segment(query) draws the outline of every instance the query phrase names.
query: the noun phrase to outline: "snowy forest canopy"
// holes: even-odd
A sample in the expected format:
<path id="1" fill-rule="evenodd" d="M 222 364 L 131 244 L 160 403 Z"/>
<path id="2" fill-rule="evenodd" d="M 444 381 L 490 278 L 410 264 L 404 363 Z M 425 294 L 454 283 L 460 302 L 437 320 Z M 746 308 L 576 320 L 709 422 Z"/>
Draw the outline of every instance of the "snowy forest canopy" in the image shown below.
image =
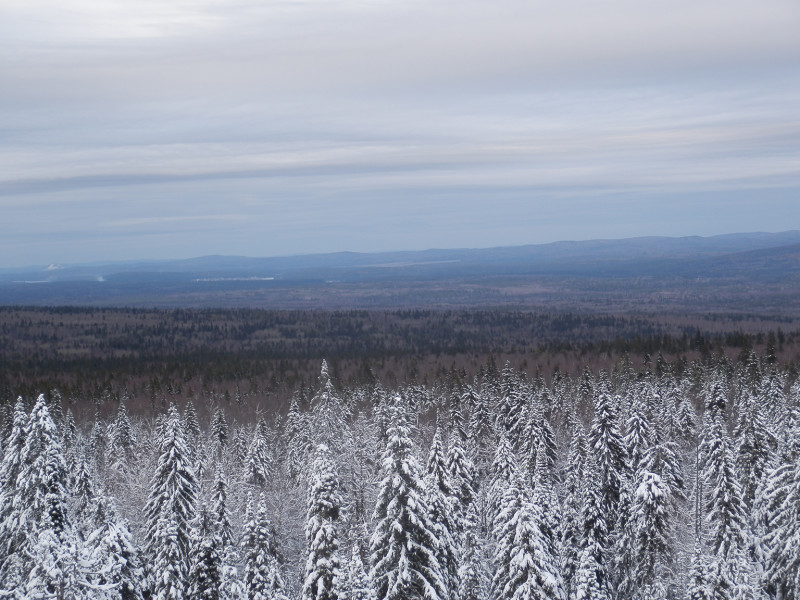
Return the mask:
<path id="1" fill-rule="evenodd" d="M 723 357 L 674 369 L 666 362 L 638 370 L 623 361 L 612 372 L 587 370 L 577 376 L 529 377 L 510 367 L 484 369 L 470 384 L 405 384 L 388 390 L 379 383 L 336 389 L 324 361 L 314 394 L 296 394 L 287 414 L 261 414 L 241 423 L 216 398 L 200 412 L 192 400 L 155 416 L 131 415 L 122 397 L 113 416 L 78 424 L 55 392 L 4 404 L 0 477 L 0 597 L 18 600 L 43 598 L 158 599 L 442 600 L 800 598 L 800 382 L 773 358 L 748 353 L 735 363 Z"/>

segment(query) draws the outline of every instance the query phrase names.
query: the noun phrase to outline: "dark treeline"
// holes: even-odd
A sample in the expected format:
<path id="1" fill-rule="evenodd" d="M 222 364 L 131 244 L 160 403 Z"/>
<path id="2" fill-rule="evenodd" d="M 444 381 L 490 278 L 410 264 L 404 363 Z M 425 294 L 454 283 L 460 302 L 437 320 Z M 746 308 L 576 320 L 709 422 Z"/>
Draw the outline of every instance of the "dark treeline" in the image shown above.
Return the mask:
<path id="1" fill-rule="evenodd" d="M 742 348 L 732 360 L 723 353 L 700 353 L 698 360 L 665 360 L 663 356 L 622 357 L 609 369 L 527 373 L 489 360 L 470 378 L 448 372 L 426 383 L 408 380 L 391 387 L 380 380 L 337 386 L 324 360 L 313 385 L 295 388 L 288 411 L 268 411 L 251 399 L 229 404 L 219 395 L 184 399 L 161 397 L 148 412 L 128 413 L 129 397 L 107 398 L 89 418 L 76 419 L 70 403 L 58 389 L 4 403 L 0 431 L 0 597 L 18 599 L 162 600 L 544 600 L 791 599 L 800 596 L 800 384 L 794 369 L 780 361 L 771 347 L 762 355 Z"/>
<path id="2" fill-rule="evenodd" d="M 234 403 L 249 402 L 286 408 L 294 388 L 314 386 L 320 361 L 327 357 L 340 385 L 349 386 L 379 381 L 392 386 L 405 382 L 427 383 L 446 375 L 469 380 L 492 356 L 499 365 L 508 362 L 530 375 L 558 371 L 575 374 L 585 367 L 610 369 L 623 355 L 661 357 L 679 364 L 697 360 L 706 362 L 722 353 L 732 358 L 750 350 L 773 353 L 790 367 L 800 358 L 800 335 L 793 320 L 733 314 L 700 317 L 545 313 L 505 310 L 290 311 L 238 309 L 132 309 L 0 307 L 0 398 L 36 395 L 39 391 L 58 389 L 68 402 L 101 405 L 126 395 L 133 413 L 163 408 L 164 401 L 217 396 Z"/>

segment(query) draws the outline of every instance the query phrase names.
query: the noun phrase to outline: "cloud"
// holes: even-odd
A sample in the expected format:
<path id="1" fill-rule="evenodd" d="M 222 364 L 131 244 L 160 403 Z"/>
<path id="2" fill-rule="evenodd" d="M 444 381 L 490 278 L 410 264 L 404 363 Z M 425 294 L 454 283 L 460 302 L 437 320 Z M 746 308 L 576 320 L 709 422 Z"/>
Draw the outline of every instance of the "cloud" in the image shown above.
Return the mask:
<path id="1" fill-rule="evenodd" d="M 794 0 L 641 1 L 435 0 L 225 0 L 67 0 L 7 0 L 0 8 L 0 206 L 11 232 L 0 250 L 44 229 L 57 239 L 88 239 L 103 226 L 103 236 L 127 235 L 115 249 L 130 256 L 192 247 L 191 231 L 215 232 L 215 252 L 257 253 L 259 235 L 268 229 L 279 254 L 282 244 L 321 252 L 390 242 L 376 225 L 385 214 L 412 239 L 434 246 L 446 227 L 468 238 L 470 229 L 490 222 L 497 242 L 509 240 L 502 227 L 536 216 L 562 231 L 586 230 L 635 215 L 641 228 L 669 221 L 655 203 L 681 193 L 707 199 L 724 190 L 785 190 L 787 199 L 800 188 L 800 83 L 795 76 L 800 57 L 800 5 Z M 740 201 L 727 217 L 748 228 L 767 218 L 754 202 Z M 590 199 L 609 202 L 606 211 L 596 209 Z M 784 210 L 798 217 L 796 201 Z"/>
<path id="2" fill-rule="evenodd" d="M 248 216 L 241 214 L 211 214 L 209 215 L 196 215 L 162 216 L 128 218 L 112 221 L 105 224 L 105 226 L 110 227 L 128 228 L 145 226 L 149 227 L 163 225 L 186 224 L 200 221 L 204 221 L 217 223 L 227 221 L 240 221 L 245 220 Z"/>
<path id="3" fill-rule="evenodd" d="M 797 60 L 800 44 L 796 34 L 800 19 L 800 7 L 792 0 L 686 2 L 620 0 L 604 3 L 582 0 L 555 3 L 517 0 L 477 1 L 338 2 L 327 0 L 306 2 L 84 2 L 11 4 L 5 28 L 3 79 L 28 83 L 16 89 L 22 98 L 45 87 L 67 99 L 158 99 L 196 96 L 285 98 L 294 94 L 415 94 L 425 90 L 480 90 L 486 87 L 518 89 L 535 88 L 565 80 L 575 82 L 628 76 L 657 77 L 687 71 L 738 71 Z"/>

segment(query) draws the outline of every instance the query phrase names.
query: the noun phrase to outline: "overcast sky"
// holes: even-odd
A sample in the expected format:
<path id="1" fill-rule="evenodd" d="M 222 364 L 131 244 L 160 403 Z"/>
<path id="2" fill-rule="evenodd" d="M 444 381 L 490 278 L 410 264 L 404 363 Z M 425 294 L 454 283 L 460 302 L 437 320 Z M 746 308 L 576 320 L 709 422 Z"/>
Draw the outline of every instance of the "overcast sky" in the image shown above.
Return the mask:
<path id="1" fill-rule="evenodd" d="M 708 235 L 746 231 L 778 231 L 800 228 L 800 5 L 797 0 L 285 0 L 0 0 L 0 266 L 229 254 L 263 256 L 347 250 L 366 251 L 490 246 L 646 235 Z"/>

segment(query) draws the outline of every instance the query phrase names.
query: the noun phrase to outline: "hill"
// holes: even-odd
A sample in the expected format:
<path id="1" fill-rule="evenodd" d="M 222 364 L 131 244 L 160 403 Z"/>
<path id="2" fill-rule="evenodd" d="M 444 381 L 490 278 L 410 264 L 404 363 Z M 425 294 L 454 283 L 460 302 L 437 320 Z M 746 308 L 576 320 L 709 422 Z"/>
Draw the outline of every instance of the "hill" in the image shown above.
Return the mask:
<path id="1" fill-rule="evenodd" d="M 470 308 L 504 307 L 613 312 L 752 312 L 794 317 L 800 315 L 800 230 L 780 233 L 748 233 L 709 237 L 648 237 L 619 240 L 598 240 L 483 249 L 454 249 L 377 253 L 338 253 L 268 258 L 209 256 L 182 260 L 70 265 L 0 271 L 0 305 L 75 305 L 145 307 L 238 307 L 335 309 L 346 308 Z"/>

